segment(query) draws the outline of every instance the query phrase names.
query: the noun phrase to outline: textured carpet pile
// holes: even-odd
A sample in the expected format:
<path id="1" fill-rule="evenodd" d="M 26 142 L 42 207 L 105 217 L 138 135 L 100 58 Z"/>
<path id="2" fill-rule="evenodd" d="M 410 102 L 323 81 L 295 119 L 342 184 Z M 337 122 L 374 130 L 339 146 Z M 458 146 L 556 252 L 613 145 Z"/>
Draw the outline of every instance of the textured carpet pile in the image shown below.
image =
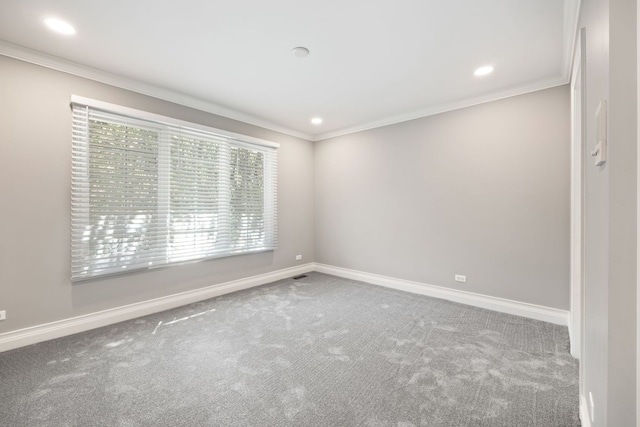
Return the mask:
<path id="1" fill-rule="evenodd" d="M 72 336 L 0 353 L 0 424 L 8 426 L 121 426 L 328 426 L 409 427 L 413 426 L 558 427 L 579 427 L 577 364 L 568 351 L 568 333 L 565 327 L 402 292 L 312 272 L 305 279 L 286 280 Z"/>

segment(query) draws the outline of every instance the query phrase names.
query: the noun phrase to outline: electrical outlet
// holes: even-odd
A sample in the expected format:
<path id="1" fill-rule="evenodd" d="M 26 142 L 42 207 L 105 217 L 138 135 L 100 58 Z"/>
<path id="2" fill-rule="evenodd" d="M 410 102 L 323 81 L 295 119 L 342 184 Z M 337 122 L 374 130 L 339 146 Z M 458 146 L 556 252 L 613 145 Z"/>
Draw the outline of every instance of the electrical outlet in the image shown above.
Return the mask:
<path id="1" fill-rule="evenodd" d="M 296 258 L 294 259 L 298 260 L 302 260 L 302 255 L 296 255 Z"/>
<path id="2" fill-rule="evenodd" d="M 466 282 L 466 276 L 464 275 L 454 275 L 455 281 L 462 282 Z"/>
<path id="3" fill-rule="evenodd" d="M 0 321 L 6 320 L 6 312 L 5 310 L 1 310 L 0 313 Z"/>

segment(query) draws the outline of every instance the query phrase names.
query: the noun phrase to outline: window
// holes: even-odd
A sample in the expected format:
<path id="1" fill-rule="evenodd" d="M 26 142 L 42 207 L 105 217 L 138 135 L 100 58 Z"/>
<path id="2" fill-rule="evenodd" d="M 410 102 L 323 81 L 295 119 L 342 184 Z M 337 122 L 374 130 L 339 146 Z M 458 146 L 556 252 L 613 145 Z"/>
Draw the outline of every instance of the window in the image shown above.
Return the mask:
<path id="1" fill-rule="evenodd" d="M 275 249 L 277 245 L 276 196 L 277 144 L 75 96 L 72 100 L 73 123 L 72 176 L 72 281 L 80 280 L 132 270 L 157 267 L 173 263 Z"/>

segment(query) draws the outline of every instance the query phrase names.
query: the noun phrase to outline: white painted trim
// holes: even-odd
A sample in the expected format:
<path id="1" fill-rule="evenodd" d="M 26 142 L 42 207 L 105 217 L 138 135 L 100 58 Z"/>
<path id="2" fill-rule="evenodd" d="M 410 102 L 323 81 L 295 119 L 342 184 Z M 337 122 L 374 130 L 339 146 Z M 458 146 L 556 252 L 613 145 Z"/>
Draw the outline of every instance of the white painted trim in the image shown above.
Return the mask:
<path id="1" fill-rule="evenodd" d="M 579 360 L 579 355 L 575 353 L 574 352 L 574 345 L 573 345 L 575 337 L 575 332 L 573 322 L 573 314 L 570 310 L 568 313 L 567 322 L 570 346 L 570 353 L 575 359 Z"/>
<path id="2" fill-rule="evenodd" d="M 581 426 L 584 427 L 592 427 L 587 400 L 583 395 L 580 395 L 579 414 L 579 415 L 581 422 Z"/>
<path id="3" fill-rule="evenodd" d="M 637 200 L 636 211 L 637 215 L 636 222 L 636 243 L 637 247 L 636 272 L 636 426 L 640 427 L 640 273 L 640 177 L 640 168 L 637 167 L 637 174 L 636 178 L 637 182 Z M 640 120 L 640 27 L 640 0 L 636 0 L 636 50 L 637 59 L 636 68 L 636 86 L 637 108 L 636 127 Z M 640 133 L 637 128 L 636 143 L 637 155 L 636 162 L 636 166 L 640 164 Z"/>
<path id="4" fill-rule="evenodd" d="M 303 265 L 284 269 L 206 287 L 102 311 L 0 334 L 0 352 L 89 330 L 174 308 L 229 293 L 262 285 L 312 271 L 314 267 L 313 262 Z"/>
<path id="5" fill-rule="evenodd" d="M 97 328 L 174 308 L 229 293 L 270 283 L 297 275 L 313 271 L 329 274 L 413 293 L 425 295 L 496 311 L 567 326 L 569 315 L 567 311 L 442 287 L 317 263 L 308 263 L 302 265 L 210 286 L 128 305 L 0 334 L 0 352 Z"/>
<path id="6" fill-rule="evenodd" d="M 310 141 L 318 141 L 373 129 L 405 122 L 460 109 L 504 99 L 554 87 L 567 84 L 569 81 L 567 77 L 562 77 L 546 80 L 509 90 L 451 103 L 436 105 L 423 109 L 396 116 L 391 117 L 357 126 L 316 135 Z"/>
<path id="7" fill-rule="evenodd" d="M 0 40 L 0 55 L 9 57 L 91 80 L 128 90 L 174 103 L 260 127 L 307 140 L 311 140 L 312 135 L 281 126 L 264 119 L 208 101 L 136 80 L 110 73 L 28 48 Z"/>
<path id="8" fill-rule="evenodd" d="M 636 427 L 640 427 L 640 168 L 637 167 L 640 163 L 640 132 L 637 126 L 640 121 L 640 0 L 636 0 L 636 5 L 636 67 L 636 115 L 636 146 L 637 154 L 636 163 L 637 171 L 636 182 L 637 186 L 636 225 L 636 290 L 636 400 Z"/>
<path id="9" fill-rule="evenodd" d="M 574 56 L 574 47 L 578 38 L 579 26 L 579 19 L 581 3 L 581 0 L 565 0 L 563 31 L 563 36 L 562 69 L 568 79 L 572 72 L 572 64 Z"/>
<path id="10" fill-rule="evenodd" d="M 564 69 L 559 77 L 532 83 L 528 85 L 501 92 L 468 99 L 452 103 L 436 105 L 423 109 L 331 132 L 319 134 L 310 134 L 298 131 L 240 111 L 187 95 L 129 78 L 113 74 L 4 41 L 0 40 L 0 55 L 9 57 L 91 80 L 128 90 L 213 114 L 303 139 L 313 142 L 395 124 L 468 107 L 550 88 L 569 83 Z"/>
<path id="11" fill-rule="evenodd" d="M 496 311 L 561 325 L 568 326 L 569 311 L 521 302 L 437 286 L 401 279 L 317 263 L 315 263 L 315 271 L 360 281 L 413 293 L 425 295 Z"/>
<path id="12" fill-rule="evenodd" d="M 585 74 L 585 28 L 579 31 L 576 41 L 570 85 L 571 95 L 571 192 L 570 232 L 570 320 L 571 353 L 576 359 L 581 359 L 583 347 L 582 342 L 583 335 L 584 289 L 584 207 L 585 166 L 584 162 L 586 125 L 585 114 L 586 87 Z"/>
<path id="13" fill-rule="evenodd" d="M 179 119 L 119 105 L 72 94 L 70 103 L 103 111 L 128 116 L 137 119 L 147 120 L 152 122 L 200 130 L 208 133 L 212 133 L 226 138 L 260 146 L 274 148 L 279 148 L 280 144 L 275 142 L 242 134 L 232 132 Z"/>

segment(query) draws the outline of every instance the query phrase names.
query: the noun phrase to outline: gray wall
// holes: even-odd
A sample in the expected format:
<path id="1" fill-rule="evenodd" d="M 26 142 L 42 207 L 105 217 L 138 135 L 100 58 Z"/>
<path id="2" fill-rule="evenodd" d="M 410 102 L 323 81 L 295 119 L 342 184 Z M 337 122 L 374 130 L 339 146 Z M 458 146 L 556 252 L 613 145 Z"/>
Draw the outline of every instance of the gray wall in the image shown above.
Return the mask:
<path id="1" fill-rule="evenodd" d="M 637 64 L 636 35 L 637 27 L 636 0 L 613 0 L 610 7 L 609 67 L 610 71 L 609 170 L 609 292 L 609 317 L 608 340 L 610 345 L 608 359 L 609 379 L 607 399 L 608 425 L 613 426 L 636 425 L 636 340 L 637 244 L 637 114 Z M 591 121 L 591 129 L 596 128 Z"/>
<path id="2" fill-rule="evenodd" d="M 584 394 L 587 399 L 590 391 L 594 399 L 595 426 L 636 426 L 636 262 L 637 226 L 636 222 L 637 140 L 636 104 L 637 100 L 636 49 L 636 0 L 582 0 L 580 26 L 586 28 L 586 120 L 585 229 L 585 351 L 581 362 L 585 366 Z M 609 100 L 608 162 L 597 169 L 588 154 L 595 144 L 595 127 L 594 114 L 600 100 Z"/>
<path id="3" fill-rule="evenodd" d="M 385 127 L 317 142 L 315 149 L 316 184 L 316 262 L 561 309 L 569 309 L 569 210 L 570 102 L 568 85 Z M 454 274 L 467 275 L 467 284 L 454 282 Z"/>
<path id="4" fill-rule="evenodd" d="M 0 309 L 7 310 L 8 319 L 0 324 L 0 333 L 111 308 L 298 265 L 314 259 L 313 143 L 303 140 L 70 75 L 0 56 L 0 215 Z M 69 104 L 71 93 L 265 139 L 280 143 L 278 181 L 279 249 L 274 252 L 231 257 L 70 285 L 70 199 L 71 117 Z M 295 254 L 303 254 L 303 261 L 295 261 Z"/>

